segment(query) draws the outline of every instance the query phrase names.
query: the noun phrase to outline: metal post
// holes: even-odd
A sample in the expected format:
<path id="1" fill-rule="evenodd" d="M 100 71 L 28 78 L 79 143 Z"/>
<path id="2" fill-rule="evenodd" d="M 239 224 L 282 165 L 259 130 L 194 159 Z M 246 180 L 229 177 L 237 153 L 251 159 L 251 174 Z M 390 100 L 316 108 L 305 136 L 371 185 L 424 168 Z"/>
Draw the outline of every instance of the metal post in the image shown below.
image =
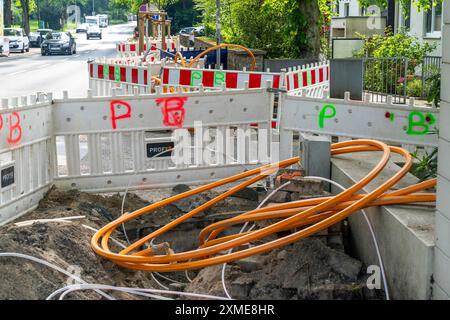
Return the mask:
<path id="1" fill-rule="evenodd" d="M 139 14 L 138 18 L 139 32 L 139 54 L 142 54 L 144 50 L 144 37 L 145 27 L 144 14 Z"/>
<path id="2" fill-rule="evenodd" d="M 166 25 L 165 27 L 166 21 L 166 13 L 162 13 L 161 16 L 162 22 L 162 26 L 161 30 L 162 34 L 162 44 L 161 42 L 162 48 L 160 49 L 165 50 L 166 50 L 166 45 L 165 47 L 166 42 L 166 38 L 165 40 L 166 34 Z"/>
<path id="3" fill-rule="evenodd" d="M 310 134 L 300 133 L 301 144 L 302 166 L 305 171 L 305 175 L 310 176 L 317 176 L 329 179 L 331 174 L 331 164 L 331 155 L 330 151 L 331 149 L 331 145 L 330 138 L 326 136 L 314 136 Z"/>
<path id="4" fill-rule="evenodd" d="M 220 15 L 220 7 L 221 5 L 220 0 L 216 0 L 216 31 L 217 45 L 221 44 L 221 34 Z M 221 64 L 221 50 L 219 47 L 216 52 L 216 69 L 219 69 Z"/>
<path id="5" fill-rule="evenodd" d="M 408 60 L 407 58 L 403 58 L 405 63 L 405 71 L 404 75 L 405 79 L 404 86 L 404 92 L 403 96 L 404 102 L 402 103 L 406 103 L 407 91 L 407 86 L 408 82 L 407 78 L 408 74 Z"/>

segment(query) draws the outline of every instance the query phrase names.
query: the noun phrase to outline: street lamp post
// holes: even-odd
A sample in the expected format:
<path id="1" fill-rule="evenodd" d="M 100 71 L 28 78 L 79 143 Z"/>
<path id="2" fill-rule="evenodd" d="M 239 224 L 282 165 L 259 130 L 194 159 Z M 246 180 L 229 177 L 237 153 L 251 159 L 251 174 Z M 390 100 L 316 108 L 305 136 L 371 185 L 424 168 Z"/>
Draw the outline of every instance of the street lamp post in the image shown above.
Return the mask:
<path id="1" fill-rule="evenodd" d="M 221 5 L 220 0 L 216 0 L 216 32 L 217 44 L 218 46 L 221 42 L 221 34 L 220 15 L 220 7 Z M 216 52 L 216 69 L 219 69 L 221 64 L 221 50 L 219 47 Z"/>
<path id="2" fill-rule="evenodd" d="M 92 9 L 92 14 L 94 17 L 95 13 L 95 0 L 92 0 L 92 4 L 93 8 Z"/>

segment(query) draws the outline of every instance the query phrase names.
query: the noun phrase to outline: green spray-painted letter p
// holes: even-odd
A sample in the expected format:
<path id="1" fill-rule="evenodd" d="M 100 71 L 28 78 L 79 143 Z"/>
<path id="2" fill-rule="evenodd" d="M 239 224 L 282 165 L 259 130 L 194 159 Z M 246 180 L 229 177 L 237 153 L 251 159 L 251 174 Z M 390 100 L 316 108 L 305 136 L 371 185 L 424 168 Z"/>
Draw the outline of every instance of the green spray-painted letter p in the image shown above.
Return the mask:
<path id="1" fill-rule="evenodd" d="M 192 71 L 191 74 L 191 86 L 195 86 L 200 84 L 202 82 L 200 81 L 202 78 L 202 72 L 200 71 Z"/>
<path id="2" fill-rule="evenodd" d="M 320 111 L 319 116 L 319 128 L 322 129 L 324 128 L 324 120 L 334 118 L 336 115 L 336 108 L 334 105 L 330 104 L 325 104 Z"/>

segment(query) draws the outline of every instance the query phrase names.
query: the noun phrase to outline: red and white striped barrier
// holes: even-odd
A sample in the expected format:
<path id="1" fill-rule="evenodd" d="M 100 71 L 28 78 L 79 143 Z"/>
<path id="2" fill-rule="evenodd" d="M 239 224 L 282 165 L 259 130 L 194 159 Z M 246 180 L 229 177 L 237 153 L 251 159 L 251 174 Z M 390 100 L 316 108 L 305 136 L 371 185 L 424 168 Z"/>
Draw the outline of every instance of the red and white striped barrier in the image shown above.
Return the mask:
<path id="1" fill-rule="evenodd" d="M 328 86 L 329 82 L 330 75 L 329 70 L 329 61 L 313 64 L 312 66 L 308 65 L 293 69 L 286 73 L 286 81 L 285 85 L 288 92 L 293 92 L 298 91 L 312 87 L 319 86 Z"/>
<path id="2" fill-rule="evenodd" d="M 201 85 L 206 88 L 221 88 L 224 83 L 227 89 L 244 89 L 247 82 L 249 88 L 262 88 L 267 87 L 267 82 L 271 80 L 271 88 L 278 89 L 283 86 L 281 74 L 277 73 L 261 72 L 250 72 L 244 71 L 222 70 L 195 69 L 183 68 L 176 68 L 164 67 L 162 71 L 162 85 L 174 86 L 197 87 Z"/>
<path id="3" fill-rule="evenodd" d="M 135 55 L 139 54 L 139 43 L 121 42 L 116 45 L 117 52 L 120 56 L 124 56 Z M 152 40 L 144 44 L 144 52 L 150 47 L 150 51 L 159 51 L 159 49 L 162 49 L 162 40 Z M 179 47 L 179 42 L 177 38 L 167 39 L 166 41 L 164 50 L 179 51 L 180 45 Z"/>
<path id="4" fill-rule="evenodd" d="M 112 81 L 147 86 L 151 81 L 151 77 L 152 75 L 151 64 L 146 67 L 134 66 L 122 65 L 106 64 L 95 62 L 89 62 L 89 75 L 90 79 Z"/>

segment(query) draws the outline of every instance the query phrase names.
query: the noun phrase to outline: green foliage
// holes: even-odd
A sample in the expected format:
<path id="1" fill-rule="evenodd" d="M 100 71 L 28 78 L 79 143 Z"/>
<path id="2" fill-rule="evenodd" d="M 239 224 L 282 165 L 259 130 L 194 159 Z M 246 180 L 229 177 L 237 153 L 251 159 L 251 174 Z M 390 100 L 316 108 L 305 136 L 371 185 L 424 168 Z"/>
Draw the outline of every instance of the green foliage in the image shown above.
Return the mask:
<path id="1" fill-rule="evenodd" d="M 441 73 L 437 72 L 427 79 L 427 85 L 429 85 L 429 91 L 428 96 L 427 98 L 428 102 L 433 102 L 434 106 L 439 107 L 440 107 L 440 103 L 441 77 Z"/>
<path id="2" fill-rule="evenodd" d="M 318 0 L 319 8 L 321 14 L 319 23 L 320 25 L 320 40 L 321 52 L 325 57 L 330 58 L 331 56 L 330 37 L 331 23 L 331 19 L 333 15 L 332 7 L 335 1 L 331 0 Z"/>
<path id="3" fill-rule="evenodd" d="M 267 51 L 269 57 L 301 57 L 312 52 L 317 55 L 319 45 L 315 46 L 314 42 L 319 40 L 319 6 L 317 0 L 305 0 L 301 1 L 293 0 L 221 0 L 221 34 L 223 42 L 240 44 L 248 47 L 260 49 Z M 216 24 L 216 0 L 195 0 L 197 9 L 201 12 L 202 23 L 213 37 Z"/>
<path id="4" fill-rule="evenodd" d="M 195 9 L 193 0 L 176 0 L 178 1 L 173 1 L 167 6 L 165 10 L 167 11 L 168 15 L 172 20 L 172 31 L 175 33 L 181 29 L 185 27 L 196 26 L 200 21 L 200 12 Z"/>
<path id="5" fill-rule="evenodd" d="M 401 57 L 408 58 L 408 70 L 412 75 L 416 66 L 422 63 L 424 57 L 436 48 L 436 44 L 423 43 L 416 37 L 409 35 L 405 32 L 401 31 L 394 35 L 388 29 L 384 35 L 374 35 L 373 37 L 369 38 L 363 35 L 359 35 L 361 39 L 365 40 L 364 46 L 358 51 L 354 55 L 358 57 L 373 57 L 377 58 L 390 57 Z"/>
<path id="6" fill-rule="evenodd" d="M 414 164 L 413 168 L 412 173 L 422 181 L 437 177 L 437 168 L 438 148 L 434 148 L 431 153 L 425 152 L 425 155 L 420 156 L 417 152 L 412 154 L 412 157 L 418 161 L 418 162 Z"/>
<path id="7" fill-rule="evenodd" d="M 407 86 L 407 95 L 410 97 L 421 97 L 422 93 L 422 80 L 420 79 L 414 79 L 410 81 L 408 81 Z"/>

